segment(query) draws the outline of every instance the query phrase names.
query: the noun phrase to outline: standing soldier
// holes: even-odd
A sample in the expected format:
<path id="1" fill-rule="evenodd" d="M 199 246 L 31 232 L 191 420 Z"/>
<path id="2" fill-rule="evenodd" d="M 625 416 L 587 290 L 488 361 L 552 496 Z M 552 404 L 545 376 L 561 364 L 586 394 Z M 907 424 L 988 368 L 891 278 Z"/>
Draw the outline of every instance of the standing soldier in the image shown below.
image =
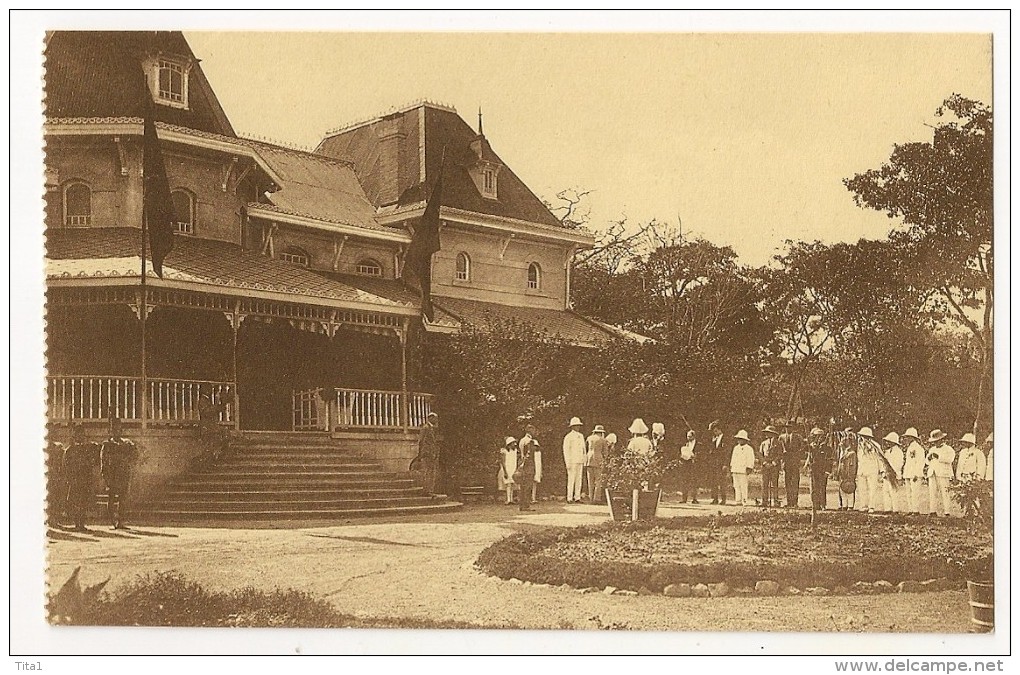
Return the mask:
<path id="1" fill-rule="evenodd" d="M 904 454 L 900 444 L 900 436 L 894 431 L 889 433 L 882 439 L 886 446 L 883 454 L 882 469 L 882 484 L 884 500 L 884 512 L 900 512 L 900 492 L 902 473 L 904 465 Z"/>
<path id="2" fill-rule="evenodd" d="M 925 461 L 925 449 L 921 443 L 916 428 L 910 426 L 901 437 L 901 443 L 906 445 L 902 476 L 906 486 L 908 502 L 908 511 L 912 513 L 921 513 L 920 506 L 923 488 Z"/>
<path id="3" fill-rule="evenodd" d="M 879 483 L 881 464 L 879 457 L 880 449 L 874 437 L 871 427 L 862 427 L 857 435 L 858 439 L 857 503 L 858 510 L 874 513 L 879 503 L 880 488 Z M 863 497 L 864 503 L 860 503 Z"/>
<path id="4" fill-rule="evenodd" d="M 138 451 L 134 443 L 122 436 L 121 422 L 119 418 L 110 418 L 110 438 L 102 444 L 100 452 L 100 462 L 101 472 L 107 487 L 107 504 L 108 516 L 112 520 L 114 529 L 122 529 L 126 510 L 124 504 L 127 498 L 132 472 L 138 458 Z"/>
<path id="5" fill-rule="evenodd" d="M 787 508 L 797 508 L 799 503 L 800 483 L 800 469 L 803 461 L 802 440 L 798 434 L 787 430 L 778 437 L 781 452 Z"/>
<path id="6" fill-rule="evenodd" d="M 953 464 L 956 454 L 955 450 L 943 440 L 948 436 L 939 429 L 933 429 L 928 437 L 929 449 L 927 454 L 928 470 L 928 476 L 929 510 L 930 514 L 949 515 L 949 484 L 953 476 Z"/>
<path id="7" fill-rule="evenodd" d="M 762 508 L 768 508 L 778 505 L 778 479 L 780 468 L 780 450 L 776 443 L 779 434 L 775 426 L 769 425 L 762 431 L 768 436 L 759 446 L 761 461 L 762 485 Z"/>
<path id="8" fill-rule="evenodd" d="M 824 510 L 826 506 L 826 497 L 827 481 L 829 473 L 832 469 L 832 459 L 830 455 L 824 432 L 821 428 L 816 427 L 811 430 L 806 452 L 805 467 L 809 473 L 811 482 L 811 488 L 812 508 L 816 510 Z"/>
<path id="9" fill-rule="evenodd" d="M 608 447 L 604 425 L 598 424 L 594 428 L 592 433 L 587 439 L 586 469 L 589 488 L 589 502 L 594 503 L 603 503 L 604 496 L 604 487 L 602 483 L 602 468 L 606 460 Z"/>
<path id="10" fill-rule="evenodd" d="M 89 506 L 95 502 L 95 490 L 93 478 L 93 472 L 99 461 L 100 448 L 98 444 L 85 441 L 84 429 L 80 421 L 72 426 L 70 443 L 63 452 L 63 468 L 67 481 L 66 512 L 73 521 L 75 530 L 81 532 L 86 531 L 85 520 Z"/>
<path id="11" fill-rule="evenodd" d="M 709 429 L 713 436 L 709 443 L 708 456 L 705 462 L 705 470 L 707 486 L 711 491 L 713 499 L 712 504 L 726 504 L 727 486 L 730 470 L 730 454 L 725 446 L 723 433 L 717 422 L 709 424 Z"/>
<path id="12" fill-rule="evenodd" d="M 978 479 L 983 479 L 986 474 L 986 461 L 981 449 L 976 446 L 976 436 L 972 433 L 965 433 L 961 439 L 963 446 L 960 452 L 957 467 L 957 481 L 966 482 Z"/>

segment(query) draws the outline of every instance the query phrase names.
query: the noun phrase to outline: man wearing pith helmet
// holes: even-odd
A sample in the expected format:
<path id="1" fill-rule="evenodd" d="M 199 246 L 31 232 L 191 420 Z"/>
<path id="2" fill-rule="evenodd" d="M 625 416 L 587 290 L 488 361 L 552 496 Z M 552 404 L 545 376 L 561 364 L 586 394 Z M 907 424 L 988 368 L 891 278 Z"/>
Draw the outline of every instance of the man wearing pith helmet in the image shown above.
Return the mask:
<path id="1" fill-rule="evenodd" d="M 597 424 L 586 440 L 587 448 L 585 468 L 589 489 L 589 500 L 593 503 L 602 503 L 604 496 L 604 487 L 602 483 L 602 469 L 608 454 L 608 445 L 605 428 L 602 424 Z"/>
<path id="2" fill-rule="evenodd" d="M 929 490 L 929 513 L 948 516 L 950 499 L 949 490 L 949 485 L 953 475 L 953 463 L 957 452 L 945 441 L 947 434 L 939 429 L 933 429 L 928 437 L 929 449 L 927 454 Z"/>
<path id="3" fill-rule="evenodd" d="M 874 438 L 873 432 L 870 427 L 864 426 L 858 433 L 858 446 L 857 451 L 858 459 L 856 503 L 856 509 L 872 513 L 881 508 L 879 503 L 881 491 L 879 483 L 882 463 L 878 454 L 881 450 Z"/>
<path id="4" fill-rule="evenodd" d="M 577 417 L 573 417 L 569 423 L 569 430 L 563 440 L 562 448 L 564 461 L 566 469 L 566 503 L 580 502 L 582 498 L 582 484 L 585 459 L 587 450 L 585 438 L 582 433 L 582 421 Z"/>
<path id="5" fill-rule="evenodd" d="M 976 436 L 972 433 L 966 433 L 960 440 L 962 444 L 957 463 L 957 480 L 967 482 L 977 479 L 982 479 L 986 473 L 986 461 L 983 452 L 976 445 Z"/>
<path id="6" fill-rule="evenodd" d="M 924 470 L 926 461 L 924 448 L 921 444 L 917 429 L 910 426 L 900 438 L 901 444 L 904 448 L 904 465 L 902 475 L 907 493 L 908 505 L 908 511 L 912 513 L 921 513 L 920 505 L 923 497 L 923 488 Z"/>
<path id="7" fill-rule="evenodd" d="M 742 505 L 748 505 L 748 481 L 747 474 L 753 470 L 755 463 L 754 449 L 749 443 L 749 438 L 746 430 L 740 430 L 734 437 L 737 442 L 731 453 L 730 468 L 735 494 L 735 503 Z"/>

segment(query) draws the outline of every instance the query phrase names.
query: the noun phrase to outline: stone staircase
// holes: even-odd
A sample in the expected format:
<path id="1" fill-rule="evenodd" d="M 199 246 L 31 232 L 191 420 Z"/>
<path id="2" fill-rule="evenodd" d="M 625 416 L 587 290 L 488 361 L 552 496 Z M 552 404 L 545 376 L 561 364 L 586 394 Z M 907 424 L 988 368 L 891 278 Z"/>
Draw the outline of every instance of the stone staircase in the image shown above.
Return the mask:
<path id="1" fill-rule="evenodd" d="M 331 438 L 324 432 L 246 432 L 226 456 L 211 466 L 185 474 L 164 493 L 160 501 L 140 514 L 147 520 L 173 522 L 204 520 L 258 521 L 324 519 L 342 519 L 350 517 L 442 512 L 460 508 L 460 504 L 446 500 L 444 496 L 426 495 L 422 488 L 414 486 L 410 473 L 385 471 L 379 462 L 345 451 L 341 441 Z"/>

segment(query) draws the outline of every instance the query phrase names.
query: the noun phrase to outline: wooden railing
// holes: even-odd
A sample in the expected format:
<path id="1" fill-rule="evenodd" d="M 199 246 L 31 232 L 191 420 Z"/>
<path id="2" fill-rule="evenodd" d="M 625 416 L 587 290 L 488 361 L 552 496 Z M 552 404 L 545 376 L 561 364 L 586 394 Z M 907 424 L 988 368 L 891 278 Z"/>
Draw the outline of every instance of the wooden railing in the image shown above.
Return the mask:
<path id="1" fill-rule="evenodd" d="M 321 388 L 293 392 L 293 429 L 297 431 L 335 428 L 346 429 L 371 429 L 392 430 L 420 427 L 431 410 L 432 395 L 414 392 L 405 394 L 397 391 L 337 388 L 331 398 Z"/>
<path id="2" fill-rule="evenodd" d="M 117 417 L 126 421 L 140 421 L 142 413 L 142 380 L 136 377 L 92 376 L 55 376 L 48 378 L 49 417 L 54 420 L 101 420 Z M 221 411 L 217 413 L 217 421 L 225 424 L 233 422 L 234 383 L 226 382 L 171 379 L 149 379 L 146 384 L 147 407 L 147 421 L 156 424 L 197 423 L 200 418 L 200 403 L 203 396 L 208 396 L 211 403 L 224 403 Z"/>

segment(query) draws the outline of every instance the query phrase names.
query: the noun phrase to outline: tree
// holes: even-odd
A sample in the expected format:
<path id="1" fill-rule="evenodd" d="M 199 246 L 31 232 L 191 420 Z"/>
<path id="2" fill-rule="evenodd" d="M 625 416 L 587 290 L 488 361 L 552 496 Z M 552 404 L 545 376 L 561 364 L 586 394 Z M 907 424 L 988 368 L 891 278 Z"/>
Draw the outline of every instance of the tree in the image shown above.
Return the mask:
<path id="1" fill-rule="evenodd" d="M 993 120 L 991 108 L 982 103 L 953 94 L 935 112 L 942 121 L 934 128 L 933 141 L 895 145 L 888 163 L 844 181 L 859 206 L 886 212 L 890 218 L 901 218 L 903 225 L 890 235 L 906 254 L 912 283 L 931 292 L 922 310 L 935 321 L 956 324 L 971 334 L 977 348 L 980 371 L 975 393 L 974 432 L 980 426 L 986 386 L 990 384 L 993 359 L 994 258 L 993 253 L 993 169 L 992 162 Z"/>

